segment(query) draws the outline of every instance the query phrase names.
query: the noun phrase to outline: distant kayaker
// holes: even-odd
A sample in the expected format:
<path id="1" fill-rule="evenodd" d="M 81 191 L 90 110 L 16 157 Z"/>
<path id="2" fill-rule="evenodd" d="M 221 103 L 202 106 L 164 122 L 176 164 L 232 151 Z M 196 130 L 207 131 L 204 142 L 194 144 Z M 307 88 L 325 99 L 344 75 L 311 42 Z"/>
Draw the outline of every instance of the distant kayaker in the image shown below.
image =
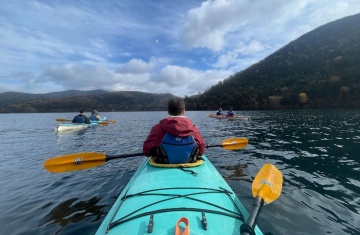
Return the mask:
<path id="1" fill-rule="evenodd" d="M 83 123 L 90 124 L 90 121 L 88 117 L 86 117 L 85 112 L 84 108 L 83 110 L 82 108 L 80 111 L 80 114 L 74 117 L 72 121 L 72 123 Z"/>
<path id="2" fill-rule="evenodd" d="M 101 120 L 101 118 L 98 111 L 97 110 L 93 110 L 91 113 L 91 115 L 89 117 L 90 120 L 97 121 Z"/>
<path id="3" fill-rule="evenodd" d="M 200 132 L 190 119 L 184 116 L 185 112 L 185 103 L 183 99 L 179 98 L 173 98 L 168 103 L 168 111 L 169 117 L 163 119 L 157 124 L 153 126 L 148 136 L 143 145 L 143 152 L 147 157 L 156 156 L 156 161 L 160 163 L 176 163 L 195 162 L 199 156 L 203 155 L 205 150 L 205 142 Z M 189 150 L 189 146 L 193 143 L 193 148 Z M 184 158 L 183 154 L 187 155 Z"/>
<path id="4" fill-rule="evenodd" d="M 229 117 L 235 116 L 235 112 L 233 111 L 233 107 L 231 107 L 229 111 L 228 111 L 226 116 Z"/>
<path id="5" fill-rule="evenodd" d="M 222 111 L 222 107 L 221 109 L 220 107 L 216 114 L 217 115 L 223 115 Z"/>

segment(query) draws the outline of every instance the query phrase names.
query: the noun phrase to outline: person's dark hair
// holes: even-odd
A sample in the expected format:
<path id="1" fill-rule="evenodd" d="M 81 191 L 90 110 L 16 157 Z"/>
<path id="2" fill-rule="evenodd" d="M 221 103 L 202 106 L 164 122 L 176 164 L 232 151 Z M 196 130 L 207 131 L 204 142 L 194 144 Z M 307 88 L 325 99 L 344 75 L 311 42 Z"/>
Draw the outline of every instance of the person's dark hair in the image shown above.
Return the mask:
<path id="1" fill-rule="evenodd" d="M 185 103 L 183 99 L 178 97 L 174 98 L 172 98 L 168 103 L 168 110 L 169 114 L 175 116 L 179 116 L 181 113 L 185 108 Z"/>
<path id="2" fill-rule="evenodd" d="M 80 109 L 80 113 L 84 113 L 86 111 L 84 109 Z"/>

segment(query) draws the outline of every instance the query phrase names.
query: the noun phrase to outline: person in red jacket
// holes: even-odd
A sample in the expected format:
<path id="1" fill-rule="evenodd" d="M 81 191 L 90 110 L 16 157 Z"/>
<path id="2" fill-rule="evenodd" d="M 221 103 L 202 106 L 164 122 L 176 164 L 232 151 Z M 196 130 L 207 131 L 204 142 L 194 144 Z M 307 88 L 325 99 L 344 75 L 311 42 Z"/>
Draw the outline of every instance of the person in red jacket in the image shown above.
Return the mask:
<path id="1" fill-rule="evenodd" d="M 144 142 L 143 147 L 143 152 L 145 156 L 156 156 L 158 149 L 165 134 L 168 133 L 174 136 L 182 137 L 186 137 L 191 135 L 195 140 L 198 147 L 198 155 L 200 156 L 204 154 L 205 148 L 205 143 L 203 138 L 198 128 L 194 125 L 190 119 L 184 116 L 185 112 L 185 102 L 180 98 L 177 97 L 172 99 L 168 103 L 168 113 L 170 116 L 161 120 L 159 123 L 153 126 L 147 138 Z"/>

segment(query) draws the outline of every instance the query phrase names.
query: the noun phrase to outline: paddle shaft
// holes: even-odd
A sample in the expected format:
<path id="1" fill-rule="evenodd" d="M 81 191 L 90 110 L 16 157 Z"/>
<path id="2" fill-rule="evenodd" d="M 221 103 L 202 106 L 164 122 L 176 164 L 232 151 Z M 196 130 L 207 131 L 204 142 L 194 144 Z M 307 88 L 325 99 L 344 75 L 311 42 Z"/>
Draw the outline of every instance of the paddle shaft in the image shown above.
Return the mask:
<path id="1" fill-rule="evenodd" d="M 142 152 L 137 152 L 139 153 L 122 154 L 116 155 L 110 156 L 112 155 L 106 155 L 106 161 L 112 160 L 114 159 L 125 158 L 139 156 L 143 155 L 143 153 Z"/>
<path id="2" fill-rule="evenodd" d="M 106 161 L 113 160 L 113 159 L 126 158 L 138 156 L 145 155 L 141 152 L 137 152 L 139 153 L 122 154 L 116 155 L 106 155 Z M 222 145 L 207 145 L 206 148 L 218 147 L 222 147 Z"/>
<path id="3" fill-rule="evenodd" d="M 221 147 L 224 145 L 219 144 L 221 145 L 206 145 L 205 148 L 217 147 Z"/>
<path id="4" fill-rule="evenodd" d="M 241 230 L 241 235 L 249 235 L 254 234 L 254 228 L 256 224 L 256 222 L 258 218 L 262 208 L 264 204 L 264 200 L 260 197 L 256 197 L 253 204 L 251 213 L 250 214 L 248 218 L 247 223 L 244 223 L 241 227 L 240 232 Z"/>
<path id="5" fill-rule="evenodd" d="M 117 159 L 126 158 L 145 155 L 142 152 L 125 154 L 113 155 L 107 155 L 103 153 L 89 152 L 80 152 L 57 157 L 49 159 L 44 162 L 44 167 L 49 171 L 54 173 L 74 171 L 87 169 L 98 166 L 110 160 Z M 237 150 L 243 148 L 245 148 L 248 142 L 246 138 L 241 137 L 239 138 L 232 138 L 222 141 L 222 145 L 207 145 L 206 148 L 217 147 L 221 147 L 228 150 Z"/>

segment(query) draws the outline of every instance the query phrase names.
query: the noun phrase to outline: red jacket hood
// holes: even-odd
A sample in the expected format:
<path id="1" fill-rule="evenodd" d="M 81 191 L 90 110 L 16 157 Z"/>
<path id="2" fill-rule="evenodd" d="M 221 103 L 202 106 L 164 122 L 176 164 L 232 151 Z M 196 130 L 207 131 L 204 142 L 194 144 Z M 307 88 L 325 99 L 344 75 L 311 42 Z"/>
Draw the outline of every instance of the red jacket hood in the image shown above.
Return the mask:
<path id="1" fill-rule="evenodd" d="M 164 131 L 169 133 L 180 137 L 192 135 L 195 129 L 194 125 L 191 121 L 191 120 L 183 116 L 179 116 L 173 117 L 171 116 L 160 121 L 160 126 Z"/>
<path id="2" fill-rule="evenodd" d="M 183 116 L 171 116 L 161 120 L 158 124 L 153 126 L 147 138 L 144 142 L 143 147 L 143 151 L 144 155 L 149 156 L 154 155 L 154 150 L 159 147 L 162 139 L 166 132 L 167 132 L 173 135 L 183 137 L 191 135 L 194 137 L 199 147 L 199 154 L 203 154 L 205 150 L 205 143 L 202 136 L 199 131 L 197 127 L 193 124 L 191 120 Z"/>

